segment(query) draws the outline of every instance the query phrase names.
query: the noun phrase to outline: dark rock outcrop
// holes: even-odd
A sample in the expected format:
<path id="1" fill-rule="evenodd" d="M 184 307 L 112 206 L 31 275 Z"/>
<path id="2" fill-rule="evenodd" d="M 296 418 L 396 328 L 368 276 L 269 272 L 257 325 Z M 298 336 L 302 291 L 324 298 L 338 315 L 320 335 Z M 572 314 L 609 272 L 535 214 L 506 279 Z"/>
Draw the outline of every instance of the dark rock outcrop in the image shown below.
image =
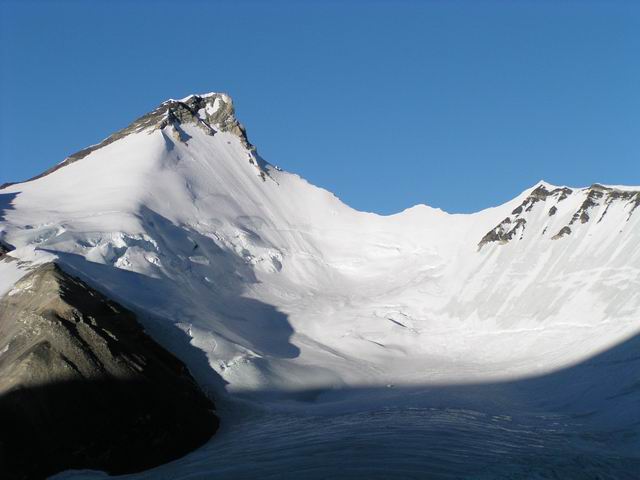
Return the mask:
<path id="1" fill-rule="evenodd" d="M 622 202 L 628 210 L 627 222 L 640 202 L 640 191 L 622 190 L 597 184 L 594 184 L 586 190 L 586 197 L 582 204 L 572 217 L 568 225 L 573 225 L 579 220 L 581 224 L 589 223 L 593 210 L 604 205 L 604 209 L 596 222 L 600 223 L 605 217 L 609 211 L 611 205 L 615 202 Z"/>
<path id="2" fill-rule="evenodd" d="M 7 253 L 14 249 L 15 248 L 11 245 L 7 243 L 0 240 L 0 258 L 1 258 Z"/>
<path id="3" fill-rule="evenodd" d="M 506 243 L 516 237 L 521 238 L 525 228 L 526 228 L 526 220 L 523 218 L 517 218 L 512 221 L 511 218 L 507 217 L 497 226 L 486 234 L 481 240 L 479 244 L 479 249 L 487 243 L 494 242 L 498 242 L 502 244 Z"/>
<path id="4" fill-rule="evenodd" d="M 568 225 L 573 225 L 578 219 L 583 224 L 588 222 L 590 218 L 589 211 L 592 208 L 600 205 L 599 201 L 604 195 L 606 188 L 596 184 L 591 187 L 587 192 L 586 198 L 578 209 L 574 214 Z"/>
<path id="5" fill-rule="evenodd" d="M 570 221 L 553 236 L 552 240 L 560 239 L 572 233 L 572 226 L 589 223 L 595 210 L 603 205 L 605 206 L 597 221 L 598 224 L 607 214 L 611 205 L 615 202 L 621 202 L 622 207 L 628 211 L 627 222 L 640 204 L 640 191 L 634 190 L 622 190 L 597 184 L 577 192 L 567 187 L 560 187 L 549 189 L 545 184 L 541 184 L 531 191 L 527 197 L 503 220 L 483 237 L 478 244 L 479 251 L 485 244 L 497 242 L 502 245 L 516 239 L 522 239 L 527 221 L 527 215 L 535 209 L 538 204 L 551 204 L 548 210 L 548 217 L 554 217 L 558 212 L 558 204 L 575 193 L 585 193 L 585 199 L 573 214 Z M 546 225 L 542 231 L 542 235 L 546 234 L 547 228 Z"/>
<path id="6" fill-rule="evenodd" d="M 103 470 L 115 475 L 143 470 L 177 458 L 202 445 L 213 435 L 218 425 L 213 404 L 198 388 L 184 364 L 152 340 L 143 330 L 132 313 L 63 271 L 55 264 L 47 264 L 37 268 L 22 278 L 0 302 L 0 477 L 4 479 L 39 479 L 69 468 Z"/>
<path id="7" fill-rule="evenodd" d="M 573 232 L 569 226 L 565 226 L 561 228 L 559 232 L 552 237 L 552 240 L 556 240 L 562 238 L 567 235 L 569 235 Z"/>
<path id="8" fill-rule="evenodd" d="M 558 203 L 565 199 L 574 192 L 566 187 L 560 187 L 549 190 L 543 183 L 532 191 L 503 221 L 487 233 L 483 237 L 478 244 L 478 249 L 481 250 L 483 246 L 489 243 L 497 242 L 501 244 L 505 244 L 514 239 L 522 239 L 527 223 L 526 216 L 540 202 L 546 202 L 548 198 L 554 198 Z M 549 212 L 550 216 L 554 215 L 557 207 L 551 207 L 555 210 Z"/>

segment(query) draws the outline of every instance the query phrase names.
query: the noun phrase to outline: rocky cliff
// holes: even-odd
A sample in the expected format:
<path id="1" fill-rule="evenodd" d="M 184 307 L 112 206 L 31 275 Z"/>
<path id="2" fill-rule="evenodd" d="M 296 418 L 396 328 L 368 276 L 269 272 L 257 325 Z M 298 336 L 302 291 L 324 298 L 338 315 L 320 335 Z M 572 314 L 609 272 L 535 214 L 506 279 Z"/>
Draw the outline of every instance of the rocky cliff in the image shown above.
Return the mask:
<path id="1" fill-rule="evenodd" d="M 99 469 L 115 474 L 139 471 L 179 457 L 207 441 L 216 430 L 218 423 L 213 404 L 198 388 L 183 363 L 154 342 L 143 330 L 132 313 L 63 271 L 54 263 L 39 266 L 16 283 L 0 302 L 0 470 L 2 479 L 37 479 L 71 468 Z"/>

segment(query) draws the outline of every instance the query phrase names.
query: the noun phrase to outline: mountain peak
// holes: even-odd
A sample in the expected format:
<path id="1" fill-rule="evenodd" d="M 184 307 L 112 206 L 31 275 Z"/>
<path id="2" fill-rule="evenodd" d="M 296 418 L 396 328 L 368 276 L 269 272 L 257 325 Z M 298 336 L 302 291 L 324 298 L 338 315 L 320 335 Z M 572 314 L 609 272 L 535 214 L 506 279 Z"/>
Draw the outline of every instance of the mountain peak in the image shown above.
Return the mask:
<path id="1" fill-rule="evenodd" d="M 157 113 L 163 113 L 169 116 L 173 115 L 173 120 L 198 123 L 198 121 L 204 122 L 209 128 L 225 131 L 231 131 L 241 136 L 245 135 L 243 128 L 237 120 L 235 116 L 235 111 L 231 97 L 224 93 L 211 92 L 204 94 L 192 94 L 178 100 L 170 99 L 164 102 L 155 110 L 149 114 L 155 117 Z"/>
<path id="2" fill-rule="evenodd" d="M 542 179 L 541 179 L 534 185 L 533 189 L 541 187 L 543 187 L 547 189 L 553 189 L 557 188 L 557 186 L 549 183 Z"/>
<path id="3" fill-rule="evenodd" d="M 225 93 L 210 92 L 203 94 L 192 94 L 179 100 L 169 99 L 163 102 L 154 110 L 139 117 L 126 127 L 117 131 L 102 141 L 72 154 L 60 163 L 40 174 L 26 181 L 30 181 L 40 178 L 56 171 L 61 168 L 84 158 L 93 152 L 129 135 L 145 131 L 149 133 L 169 127 L 174 138 L 179 141 L 185 141 L 185 137 L 180 127 L 181 124 L 194 124 L 201 129 L 208 135 L 213 135 L 219 131 L 232 133 L 238 137 L 246 149 L 250 151 L 251 158 L 257 158 L 255 147 L 248 140 L 244 126 L 235 118 L 235 111 L 231 97 Z M 260 161 L 253 159 L 261 171 Z M 1 186 L 3 188 L 13 184 L 9 183 Z"/>
<path id="4" fill-rule="evenodd" d="M 191 123 L 196 125 L 209 135 L 213 135 L 217 131 L 230 132 L 238 136 L 247 149 L 254 150 L 247 138 L 245 129 L 235 117 L 235 111 L 231 97 L 224 93 L 211 92 L 204 94 L 192 94 L 179 100 L 171 99 L 164 101 L 154 110 L 136 120 L 125 129 L 113 135 L 133 133 L 149 129 L 154 130 L 161 129 L 168 126 L 175 127 L 180 124 Z"/>
<path id="5" fill-rule="evenodd" d="M 209 93 L 194 94 L 190 94 L 183 98 L 177 100 L 173 99 L 169 99 L 164 103 L 173 101 L 177 101 L 185 103 L 189 101 L 194 98 L 210 99 L 214 100 L 218 98 L 222 99 L 225 103 L 232 104 L 233 102 L 232 98 L 228 94 L 221 92 L 207 92 Z"/>

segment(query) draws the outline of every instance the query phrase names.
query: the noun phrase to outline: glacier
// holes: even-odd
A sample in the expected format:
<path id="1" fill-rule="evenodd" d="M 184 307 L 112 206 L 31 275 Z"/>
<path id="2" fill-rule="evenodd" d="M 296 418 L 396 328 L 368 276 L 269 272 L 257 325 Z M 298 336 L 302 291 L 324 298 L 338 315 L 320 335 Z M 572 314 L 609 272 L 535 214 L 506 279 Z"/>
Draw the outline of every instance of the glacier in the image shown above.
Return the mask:
<path id="1" fill-rule="evenodd" d="M 640 187 L 595 185 L 577 189 L 540 182 L 504 204 L 472 214 L 451 214 L 421 204 L 389 216 L 353 210 L 327 191 L 264 161 L 235 117 L 230 96 L 213 93 L 168 101 L 106 140 L 72 156 L 35 180 L 0 187 L 0 241 L 11 246 L 11 262 L 0 260 L 0 295 L 10 295 L 13 284 L 33 266 L 53 259 L 64 268 L 133 311 L 154 338 L 184 361 L 203 389 L 217 399 L 222 429 L 206 446 L 180 460 L 128 478 L 428 478 L 631 478 L 640 465 L 640 358 L 638 354 L 640 298 Z M 67 472 L 55 478 L 103 478 L 98 472 Z"/>

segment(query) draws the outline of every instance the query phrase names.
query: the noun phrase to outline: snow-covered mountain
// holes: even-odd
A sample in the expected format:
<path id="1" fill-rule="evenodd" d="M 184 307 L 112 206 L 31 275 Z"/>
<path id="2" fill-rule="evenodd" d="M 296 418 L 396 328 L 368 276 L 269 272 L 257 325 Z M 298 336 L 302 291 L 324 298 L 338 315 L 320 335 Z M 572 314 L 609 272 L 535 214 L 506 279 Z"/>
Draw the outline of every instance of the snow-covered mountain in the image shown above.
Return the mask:
<path id="1" fill-rule="evenodd" d="M 441 385 L 498 382 L 543 375 L 584 362 L 640 332 L 640 188 L 597 185 L 584 188 L 557 187 L 541 181 L 505 204 L 472 214 L 450 214 L 421 204 L 391 216 L 355 211 L 328 192 L 266 162 L 251 145 L 227 95 L 211 93 L 166 102 L 97 145 L 78 152 L 38 178 L 0 188 L 0 242 L 13 248 L 8 254 L 21 262 L 0 262 L 0 295 L 11 295 L 14 283 L 34 264 L 52 260 L 137 313 L 150 332 L 187 363 L 205 389 L 262 399 L 303 398 L 305 392 L 393 386 Z M 615 380 L 601 396 L 612 397 L 637 384 L 638 364 L 625 353 L 598 381 Z M 175 327 L 188 334 L 188 345 L 177 338 Z M 582 390 L 574 390 L 572 399 L 578 402 Z M 196 360 L 203 352 L 208 362 Z"/>

